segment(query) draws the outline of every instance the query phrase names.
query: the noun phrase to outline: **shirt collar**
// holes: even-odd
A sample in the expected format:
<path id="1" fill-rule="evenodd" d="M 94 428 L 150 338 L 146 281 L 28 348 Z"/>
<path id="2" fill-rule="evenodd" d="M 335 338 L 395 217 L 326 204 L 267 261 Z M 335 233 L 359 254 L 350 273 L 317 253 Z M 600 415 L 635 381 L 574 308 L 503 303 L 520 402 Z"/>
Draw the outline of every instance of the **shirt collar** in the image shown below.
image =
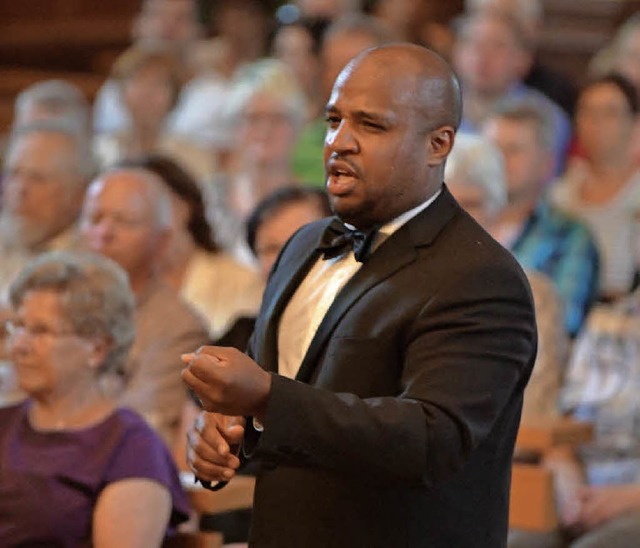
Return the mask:
<path id="1" fill-rule="evenodd" d="M 437 191 L 426 200 L 417 206 L 403 213 L 394 219 L 382 226 L 379 231 L 387 237 L 391 236 L 396 231 L 409 221 L 427 208 L 442 192 L 442 186 Z"/>

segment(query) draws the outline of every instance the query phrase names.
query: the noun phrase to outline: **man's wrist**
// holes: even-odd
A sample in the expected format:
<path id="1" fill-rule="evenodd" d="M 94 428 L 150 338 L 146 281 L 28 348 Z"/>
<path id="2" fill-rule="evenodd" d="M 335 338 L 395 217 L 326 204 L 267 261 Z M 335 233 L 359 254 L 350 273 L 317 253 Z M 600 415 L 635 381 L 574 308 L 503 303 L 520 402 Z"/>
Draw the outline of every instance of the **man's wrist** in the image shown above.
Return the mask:
<path id="1" fill-rule="evenodd" d="M 265 371 L 263 381 L 264 385 L 262 390 L 260 391 L 262 395 L 258 400 L 257 404 L 254 409 L 251 415 L 259 424 L 263 424 L 266 415 L 270 393 L 271 393 L 272 381 L 272 375 Z"/>

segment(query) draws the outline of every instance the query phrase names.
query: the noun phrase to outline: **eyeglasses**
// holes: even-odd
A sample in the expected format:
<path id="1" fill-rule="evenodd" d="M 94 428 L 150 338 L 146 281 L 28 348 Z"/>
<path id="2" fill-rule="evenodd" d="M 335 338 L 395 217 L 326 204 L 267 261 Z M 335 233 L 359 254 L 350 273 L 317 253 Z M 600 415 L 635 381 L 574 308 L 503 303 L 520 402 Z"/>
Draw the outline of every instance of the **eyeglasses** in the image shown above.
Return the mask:
<path id="1" fill-rule="evenodd" d="M 4 324 L 5 331 L 9 337 L 15 338 L 26 333 L 30 338 L 37 339 L 44 339 L 48 337 L 61 337 L 73 335 L 76 335 L 76 332 L 72 330 L 57 330 L 43 324 L 30 326 L 26 326 L 23 322 L 15 320 L 6 320 Z"/>

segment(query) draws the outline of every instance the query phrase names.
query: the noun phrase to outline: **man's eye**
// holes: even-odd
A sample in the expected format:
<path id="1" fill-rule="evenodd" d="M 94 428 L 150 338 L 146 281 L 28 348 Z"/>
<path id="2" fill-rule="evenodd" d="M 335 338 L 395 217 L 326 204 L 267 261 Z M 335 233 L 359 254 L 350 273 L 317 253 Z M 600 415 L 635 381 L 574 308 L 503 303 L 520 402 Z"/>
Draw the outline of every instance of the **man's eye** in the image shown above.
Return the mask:
<path id="1" fill-rule="evenodd" d="M 340 118 L 336 116 L 326 116 L 325 120 L 329 126 L 330 127 L 336 127 L 338 126 L 340 122 Z"/>
<path id="2" fill-rule="evenodd" d="M 376 122 L 370 121 L 363 121 L 362 124 L 364 127 L 370 130 L 380 131 L 384 130 L 384 127 L 380 124 Z"/>

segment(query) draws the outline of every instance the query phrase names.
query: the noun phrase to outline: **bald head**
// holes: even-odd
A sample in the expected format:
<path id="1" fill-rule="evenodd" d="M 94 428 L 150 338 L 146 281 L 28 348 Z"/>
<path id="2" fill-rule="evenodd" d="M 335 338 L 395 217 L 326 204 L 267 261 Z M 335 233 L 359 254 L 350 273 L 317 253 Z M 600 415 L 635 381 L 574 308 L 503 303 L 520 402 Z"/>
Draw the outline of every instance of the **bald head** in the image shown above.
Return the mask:
<path id="1" fill-rule="evenodd" d="M 357 56 L 350 62 L 337 79 L 336 83 L 352 74 L 359 67 L 366 63 L 375 65 L 380 73 L 380 81 L 393 82 L 397 87 L 405 90 L 401 100 L 411 101 L 416 110 L 416 114 L 420 115 L 426 124 L 426 130 L 445 125 L 451 126 L 455 129 L 459 128 L 462 112 L 462 102 L 460 85 L 451 67 L 441 57 L 431 50 L 414 44 L 404 43 L 396 43 L 368 49 Z"/>
<path id="2" fill-rule="evenodd" d="M 445 161 L 452 147 L 455 133 L 460 121 L 461 103 L 459 85 L 450 67 L 436 54 L 422 47 L 404 43 L 383 46 L 367 50 L 354 58 L 342 71 L 336 81 L 326 110 L 328 125 L 324 151 L 327 186 L 333 209 L 343 220 L 361 229 L 388 222 L 425 201 L 441 187 Z"/>
<path id="3" fill-rule="evenodd" d="M 159 265 L 170 234 L 171 218 L 171 201 L 162 183 L 155 174 L 143 169 L 133 168 L 108 170 L 92 182 L 87 192 L 82 213 L 81 232 L 87 248 L 104 255 L 115 261 L 128 272 L 133 289 L 137 293 L 149 280 Z"/>
<path id="4" fill-rule="evenodd" d="M 123 196 L 128 196 L 132 200 L 138 200 L 143 201 L 148 213 L 146 217 L 153 226 L 161 230 L 167 230 L 171 225 L 171 204 L 170 199 L 166 191 L 164 182 L 154 173 L 142 168 L 114 168 L 105 172 L 95 179 L 89 187 L 88 194 L 95 195 L 105 191 L 105 187 L 112 186 L 122 187 Z"/>

